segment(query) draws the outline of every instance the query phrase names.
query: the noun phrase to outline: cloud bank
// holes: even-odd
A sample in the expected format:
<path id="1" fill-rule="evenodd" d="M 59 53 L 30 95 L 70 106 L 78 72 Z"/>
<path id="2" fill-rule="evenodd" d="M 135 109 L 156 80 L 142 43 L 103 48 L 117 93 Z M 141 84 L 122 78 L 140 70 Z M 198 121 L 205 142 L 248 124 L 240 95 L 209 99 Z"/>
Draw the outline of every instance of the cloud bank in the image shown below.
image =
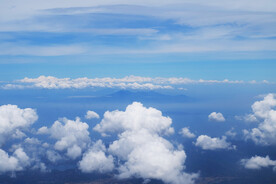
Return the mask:
<path id="1" fill-rule="evenodd" d="M 36 78 L 30 78 L 26 77 L 23 79 L 12 82 L 1 86 L 3 90 L 4 89 L 18 89 L 31 88 L 54 89 L 65 89 L 72 88 L 76 89 L 91 88 L 109 88 L 132 89 L 143 89 L 147 90 L 164 89 L 174 89 L 182 85 L 193 84 L 241 84 L 252 83 L 239 80 L 234 81 L 226 79 L 224 80 L 203 80 L 205 79 L 193 80 L 188 78 L 184 78 L 178 77 L 180 78 L 173 77 L 169 78 L 157 77 L 153 78 L 149 77 L 131 76 L 133 75 L 121 78 L 111 78 L 107 77 L 103 78 L 78 78 L 74 79 L 68 78 L 58 78 L 51 76 L 40 76 Z M 259 83 L 268 83 L 267 81 L 263 81 Z M 257 82 L 253 83 L 256 84 Z"/>

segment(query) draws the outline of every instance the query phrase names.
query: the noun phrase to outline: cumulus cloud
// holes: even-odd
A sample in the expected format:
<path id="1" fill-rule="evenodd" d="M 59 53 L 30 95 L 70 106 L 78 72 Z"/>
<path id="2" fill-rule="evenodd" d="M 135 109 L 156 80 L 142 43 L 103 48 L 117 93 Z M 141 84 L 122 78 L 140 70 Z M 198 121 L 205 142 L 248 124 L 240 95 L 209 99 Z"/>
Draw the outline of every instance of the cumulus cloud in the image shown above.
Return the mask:
<path id="1" fill-rule="evenodd" d="M 89 110 L 89 112 L 88 110 L 85 116 L 86 119 L 93 119 L 94 118 L 99 119 L 100 117 L 96 112 L 92 111 Z"/>
<path id="2" fill-rule="evenodd" d="M 185 127 L 181 129 L 179 133 L 184 137 L 187 138 L 194 138 L 195 136 L 195 134 L 191 132 L 190 131 L 188 127 Z"/>
<path id="3" fill-rule="evenodd" d="M 29 158 L 23 150 L 22 148 L 19 148 L 14 151 L 13 155 L 10 156 L 8 153 L 1 149 L 0 150 L 0 173 L 18 171 L 23 170 L 23 168 L 29 165 Z"/>
<path id="4" fill-rule="evenodd" d="M 208 119 L 211 121 L 224 122 L 225 120 L 225 119 L 222 113 L 218 112 L 219 113 L 215 112 L 211 112 L 213 113 L 209 114 Z"/>
<path id="5" fill-rule="evenodd" d="M 243 159 L 242 158 L 241 163 L 245 168 L 250 169 L 259 169 L 267 167 L 274 166 L 275 168 L 276 164 L 276 161 L 274 160 L 272 160 L 268 157 L 270 156 L 263 157 L 259 156 L 255 156 L 248 159 Z"/>
<path id="6" fill-rule="evenodd" d="M 44 133 L 46 132 L 50 134 L 52 138 L 56 139 L 57 140 L 54 146 L 55 149 L 59 151 L 67 151 L 66 154 L 69 158 L 75 159 L 80 156 L 82 152 L 87 146 L 90 142 L 90 139 L 88 130 L 89 126 L 85 123 L 80 121 L 80 118 L 76 118 L 76 120 L 71 120 L 64 118 L 57 121 L 55 121 L 53 125 L 48 129 L 47 129 L 43 127 L 39 129 L 41 131 L 38 131 Z"/>
<path id="7" fill-rule="evenodd" d="M 83 172 L 89 173 L 92 172 L 99 172 L 103 173 L 112 171 L 114 168 L 114 160 L 112 156 L 111 155 L 107 156 L 105 153 L 106 149 L 105 145 L 103 144 L 101 140 L 99 140 L 85 153 L 82 159 L 79 163 L 79 169 Z"/>
<path id="8" fill-rule="evenodd" d="M 161 111 L 151 107 L 146 109 L 142 104 L 138 102 L 134 102 L 134 103 L 128 106 L 125 111 L 108 111 L 104 113 L 104 117 L 101 122 L 94 127 L 94 130 L 104 134 L 107 132 L 122 132 L 127 130 L 132 131 L 137 131 L 142 129 L 146 129 L 152 133 L 162 133 L 169 134 L 175 132 L 171 126 L 172 122 L 171 118 L 163 116 Z"/>
<path id="9" fill-rule="evenodd" d="M 273 94 L 268 94 L 262 99 L 264 100 L 257 101 L 251 106 L 253 112 L 254 113 L 250 114 L 260 121 L 257 128 L 253 128 L 252 130 L 244 130 L 244 132 L 246 139 L 251 139 L 257 144 L 265 145 L 276 144 L 276 109 L 275 111 L 276 102 L 275 95 Z"/>
<path id="10" fill-rule="evenodd" d="M 229 137 L 233 137 L 232 138 L 236 136 L 237 134 L 234 130 L 234 128 L 232 128 L 226 132 L 225 135 Z"/>
<path id="11" fill-rule="evenodd" d="M 135 102 L 128 106 L 125 111 L 120 111 L 116 110 L 111 112 L 107 111 L 104 115 L 104 117 L 100 123 L 94 127 L 94 130 L 99 132 L 104 135 L 108 133 L 118 133 L 118 140 L 116 140 L 109 145 L 108 152 L 117 157 L 123 162 L 120 164 L 118 169 L 119 173 L 118 178 L 126 178 L 134 176 L 146 179 L 150 178 L 163 180 L 164 182 L 177 184 L 184 183 L 189 184 L 194 182 L 194 180 L 197 176 L 197 174 L 189 174 L 184 172 L 185 166 L 184 166 L 186 155 L 183 149 L 176 149 L 169 141 L 162 137 L 162 135 L 173 133 L 173 128 L 171 127 L 172 121 L 169 117 L 164 117 L 161 111 L 154 108 L 146 108 L 141 103 Z"/>
<path id="12" fill-rule="evenodd" d="M 53 150 L 47 150 L 46 152 L 46 156 L 49 161 L 53 163 L 55 163 L 60 160 L 62 159 L 61 155 L 55 151 Z"/>
<path id="13" fill-rule="evenodd" d="M 30 108 L 21 109 L 16 106 L 17 105 L 12 105 L 8 104 L 10 105 L 4 105 L 0 106 L 0 147 L 8 137 L 19 138 L 21 138 L 25 136 L 25 135 L 22 131 L 34 123 L 38 118 L 38 117 L 35 110 Z"/>
<path id="14" fill-rule="evenodd" d="M 216 138 L 218 137 L 212 138 L 206 135 L 200 135 L 197 139 L 195 145 L 202 148 L 202 149 L 207 150 L 225 149 L 234 149 L 236 148 L 235 145 L 231 145 L 231 143 L 227 142 L 225 136 L 222 136 L 222 138 Z"/>

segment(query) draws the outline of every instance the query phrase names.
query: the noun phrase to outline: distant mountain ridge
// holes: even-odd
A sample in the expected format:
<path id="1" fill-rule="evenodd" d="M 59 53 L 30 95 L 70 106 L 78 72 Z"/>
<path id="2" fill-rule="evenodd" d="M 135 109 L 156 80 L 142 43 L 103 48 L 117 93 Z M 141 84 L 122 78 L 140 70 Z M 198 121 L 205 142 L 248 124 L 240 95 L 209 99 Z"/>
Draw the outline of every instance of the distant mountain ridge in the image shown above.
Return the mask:
<path id="1" fill-rule="evenodd" d="M 189 97 L 185 95 L 169 95 L 163 94 L 153 91 L 135 91 L 135 92 L 127 90 L 121 90 L 114 93 L 101 97 L 99 98 L 104 99 L 111 98 L 114 100 L 118 99 L 119 100 L 123 100 L 142 101 L 168 101 L 185 102 L 193 100 Z"/>

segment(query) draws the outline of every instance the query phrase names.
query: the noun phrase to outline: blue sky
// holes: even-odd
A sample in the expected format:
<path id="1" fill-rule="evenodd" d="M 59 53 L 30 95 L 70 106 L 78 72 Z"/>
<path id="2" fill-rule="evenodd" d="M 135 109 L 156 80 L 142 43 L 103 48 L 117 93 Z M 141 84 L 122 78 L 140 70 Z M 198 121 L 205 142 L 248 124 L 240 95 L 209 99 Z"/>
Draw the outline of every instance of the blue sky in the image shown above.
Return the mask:
<path id="1" fill-rule="evenodd" d="M 275 40 L 276 36 L 275 31 L 276 27 L 275 2 L 267 0 L 262 2 L 245 0 L 241 1 L 222 2 L 217 0 L 207 1 L 164 1 L 160 2 L 154 1 L 80 1 L 48 1 L 46 2 L 30 0 L 23 3 L 19 1 L 3 1 L 1 8 L 0 31 L 0 72 L 1 80 L 13 80 L 25 77 L 37 77 L 41 75 L 50 75 L 58 77 L 123 77 L 129 75 L 134 75 L 154 77 L 187 77 L 195 79 L 201 78 L 219 80 L 227 78 L 231 80 L 265 80 L 274 81 L 275 75 L 273 71 L 276 56 L 275 52 L 276 44 Z"/>
<path id="2" fill-rule="evenodd" d="M 117 182 L 191 184 L 215 182 L 244 183 L 256 184 L 276 181 L 276 61 L 276 0 L 270 0 L 115 0 L 0 0 L 0 183 L 32 183 L 103 182 L 112 183 Z"/>

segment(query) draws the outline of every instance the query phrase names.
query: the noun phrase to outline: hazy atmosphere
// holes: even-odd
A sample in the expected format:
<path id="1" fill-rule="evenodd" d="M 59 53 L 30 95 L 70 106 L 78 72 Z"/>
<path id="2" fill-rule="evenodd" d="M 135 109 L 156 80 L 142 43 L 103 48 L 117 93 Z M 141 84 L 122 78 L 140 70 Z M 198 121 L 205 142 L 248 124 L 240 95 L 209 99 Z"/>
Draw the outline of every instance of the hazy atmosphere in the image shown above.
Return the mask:
<path id="1" fill-rule="evenodd" d="M 257 1 L 253 0 L 209 0 L 173 0 L 169 1 L 141 0 L 47 0 L 0 0 L 0 184 L 40 184 L 44 183 L 61 184 L 237 184 L 276 184 L 276 20 L 276 1 L 270 0 Z"/>

